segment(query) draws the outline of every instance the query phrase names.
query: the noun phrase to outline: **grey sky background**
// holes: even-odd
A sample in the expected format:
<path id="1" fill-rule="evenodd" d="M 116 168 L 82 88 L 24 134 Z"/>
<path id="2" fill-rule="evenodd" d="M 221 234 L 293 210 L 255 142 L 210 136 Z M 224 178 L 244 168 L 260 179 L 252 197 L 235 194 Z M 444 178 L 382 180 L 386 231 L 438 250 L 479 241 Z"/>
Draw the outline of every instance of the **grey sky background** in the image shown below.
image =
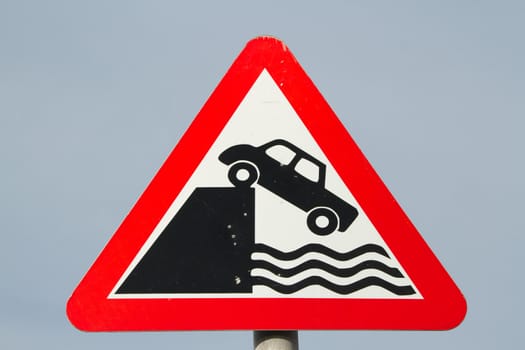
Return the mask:
<path id="1" fill-rule="evenodd" d="M 345 1 L 236 1 L 203 2 L 135 1 L 0 1 L 0 233 L 0 349 L 185 349 L 251 349 L 252 332 L 82 333 L 69 324 L 64 311 L 68 297 L 154 175 L 246 42 L 257 35 L 268 34 L 279 37 L 287 44 L 463 292 L 469 305 L 466 319 L 457 329 L 447 332 L 365 331 L 324 331 L 300 332 L 300 349 L 364 349 L 470 349 L 519 348 L 525 341 L 523 329 L 525 275 L 523 271 L 525 170 L 524 160 L 525 98 L 525 3 L 520 1 L 359 2 Z"/>

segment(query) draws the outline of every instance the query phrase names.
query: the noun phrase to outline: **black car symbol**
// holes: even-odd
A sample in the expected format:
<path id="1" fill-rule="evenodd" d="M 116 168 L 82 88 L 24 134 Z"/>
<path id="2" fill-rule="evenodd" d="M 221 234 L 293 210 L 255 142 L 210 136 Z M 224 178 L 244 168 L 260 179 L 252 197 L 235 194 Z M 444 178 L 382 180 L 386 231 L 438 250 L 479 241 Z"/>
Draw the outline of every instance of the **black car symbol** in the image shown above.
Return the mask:
<path id="1" fill-rule="evenodd" d="M 319 235 L 328 235 L 337 229 L 342 232 L 346 230 L 358 215 L 357 209 L 326 189 L 325 184 L 326 168 L 325 164 L 289 142 L 281 139 L 277 139 L 257 147 L 246 144 L 234 145 L 220 154 L 219 160 L 227 165 L 231 165 L 228 174 L 229 180 L 236 186 L 250 186 L 257 181 L 258 184 L 299 208 L 308 213 L 307 218 L 307 225 L 312 232 Z"/>

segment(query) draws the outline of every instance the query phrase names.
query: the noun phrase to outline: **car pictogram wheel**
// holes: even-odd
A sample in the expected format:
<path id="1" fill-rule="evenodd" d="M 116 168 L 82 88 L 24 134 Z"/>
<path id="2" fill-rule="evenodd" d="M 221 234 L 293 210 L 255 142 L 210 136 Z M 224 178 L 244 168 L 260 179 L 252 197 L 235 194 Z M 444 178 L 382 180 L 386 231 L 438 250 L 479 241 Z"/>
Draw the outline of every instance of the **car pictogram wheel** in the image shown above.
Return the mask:
<path id="1" fill-rule="evenodd" d="M 249 163 L 245 162 L 237 162 L 231 166 L 228 172 L 228 177 L 230 181 L 233 185 L 238 186 L 248 187 L 252 185 L 257 180 L 258 176 L 258 172 L 255 166 Z"/>
<path id="2" fill-rule="evenodd" d="M 318 207 L 310 211 L 307 217 L 307 224 L 310 230 L 315 234 L 324 236 L 333 233 L 336 229 L 338 225 L 338 218 L 335 212 L 329 208 L 323 207 Z"/>

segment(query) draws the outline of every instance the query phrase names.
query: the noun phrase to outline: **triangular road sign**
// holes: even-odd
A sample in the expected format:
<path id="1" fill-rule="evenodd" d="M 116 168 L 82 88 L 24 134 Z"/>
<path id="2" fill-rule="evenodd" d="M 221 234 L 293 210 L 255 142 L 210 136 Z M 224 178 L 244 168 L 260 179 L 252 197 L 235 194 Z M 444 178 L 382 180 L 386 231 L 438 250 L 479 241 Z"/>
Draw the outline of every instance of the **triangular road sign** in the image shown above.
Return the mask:
<path id="1" fill-rule="evenodd" d="M 78 329 L 93 331 L 134 330 L 258 329 L 449 329 L 458 325 L 466 314 L 466 303 L 461 293 L 397 203 L 331 109 L 286 46 L 276 38 L 260 37 L 248 43 L 140 198 L 74 292 L 67 305 L 67 316 Z"/>

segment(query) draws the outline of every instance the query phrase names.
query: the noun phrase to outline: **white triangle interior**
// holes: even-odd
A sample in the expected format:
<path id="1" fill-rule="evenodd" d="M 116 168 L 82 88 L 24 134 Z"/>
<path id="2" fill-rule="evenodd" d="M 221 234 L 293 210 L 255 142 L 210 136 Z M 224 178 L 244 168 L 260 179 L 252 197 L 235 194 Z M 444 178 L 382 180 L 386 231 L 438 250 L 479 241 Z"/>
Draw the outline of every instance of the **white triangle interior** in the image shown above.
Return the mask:
<path id="1" fill-rule="evenodd" d="M 109 298 L 251 298 L 401 298 L 422 299 L 421 295 L 365 213 L 343 182 L 280 89 L 267 71 L 263 70 L 258 78 L 180 193 L 123 275 L 110 293 Z M 321 236 L 310 233 L 306 225 L 305 213 L 262 187 L 256 185 L 255 220 L 255 243 L 264 243 L 283 251 L 291 251 L 310 243 L 318 243 L 337 251 L 349 251 L 364 244 L 371 243 L 381 246 L 389 253 L 390 259 L 378 257 L 384 263 L 401 271 L 404 277 L 380 276 L 393 283 L 412 286 L 417 293 L 407 296 L 398 296 L 380 287 L 371 286 L 347 295 L 341 295 L 317 285 L 312 285 L 292 294 L 286 295 L 280 294 L 265 286 L 254 286 L 252 294 L 129 294 L 114 294 L 118 288 L 152 245 L 196 187 L 227 187 L 232 186 L 227 177 L 227 166 L 218 160 L 218 156 L 229 147 L 239 144 L 261 145 L 275 139 L 284 139 L 299 147 L 322 162 L 326 165 L 326 188 L 358 209 L 359 216 L 345 232 L 335 232 L 327 236 Z M 369 271 L 365 270 L 356 275 L 346 279 L 328 276 L 322 271 L 306 271 L 283 283 L 293 283 L 309 274 L 315 273 L 339 284 L 346 284 L 366 275 Z M 344 263 L 331 261 L 332 266 L 346 267 Z M 297 265 L 300 261 L 296 261 L 290 266 Z M 352 264 L 360 262 L 356 259 Z"/>

